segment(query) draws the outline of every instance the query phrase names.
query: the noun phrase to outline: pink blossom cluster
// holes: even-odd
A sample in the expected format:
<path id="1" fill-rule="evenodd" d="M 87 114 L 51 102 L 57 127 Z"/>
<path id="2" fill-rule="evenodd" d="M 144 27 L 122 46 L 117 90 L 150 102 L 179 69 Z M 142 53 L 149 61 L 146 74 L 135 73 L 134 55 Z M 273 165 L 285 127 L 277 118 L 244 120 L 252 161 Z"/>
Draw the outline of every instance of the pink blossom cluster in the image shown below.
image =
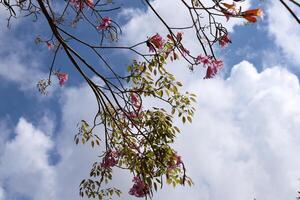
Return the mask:
<path id="1" fill-rule="evenodd" d="M 178 32 L 176 36 L 177 37 L 177 41 L 180 42 L 182 41 L 183 36 L 183 32 Z"/>
<path id="2" fill-rule="evenodd" d="M 187 49 L 181 44 L 180 43 L 179 47 L 182 52 L 183 55 L 185 56 L 191 52 Z M 177 40 L 177 42 L 181 42 L 183 37 L 183 32 L 178 32 L 176 36 Z"/>
<path id="3" fill-rule="evenodd" d="M 227 45 L 229 44 L 227 43 L 231 43 L 231 41 L 228 35 L 229 34 L 227 34 L 223 35 L 223 36 L 219 38 L 219 44 L 222 48 L 226 46 Z"/>
<path id="4" fill-rule="evenodd" d="M 59 81 L 60 86 L 63 86 L 68 79 L 68 74 L 63 72 L 55 72 L 55 74 L 57 77 Z"/>
<path id="5" fill-rule="evenodd" d="M 174 160 L 171 160 L 170 165 L 169 163 L 168 169 L 170 169 L 171 170 L 176 168 L 180 166 L 179 165 L 183 163 L 181 158 L 182 157 L 176 154 L 178 153 L 174 153 L 174 157 L 173 155 Z"/>
<path id="6" fill-rule="evenodd" d="M 208 67 L 207 68 L 206 74 L 204 78 L 205 79 L 213 78 L 223 66 L 223 61 L 217 59 L 213 59 L 212 57 L 204 55 L 199 55 L 196 59 L 196 61 L 202 64 L 203 64 L 204 67 Z"/>
<path id="7" fill-rule="evenodd" d="M 142 181 L 139 177 L 135 176 L 132 181 L 134 182 L 134 184 L 131 189 L 130 188 L 129 194 L 137 197 L 145 197 L 149 192 L 149 188 L 147 184 Z"/>
<path id="8" fill-rule="evenodd" d="M 176 153 L 175 158 L 176 156 L 176 164 L 178 167 L 181 163 L 182 165 L 182 160 L 180 155 L 179 157 Z"/>
<path id="9" fill-rule="evenodd" d="M 139 109 L 141 107 L 141 103 L 137 94 L 135 93 L 131 93 L 130 96 L 130 101 L 135 108 Z"/>
<path id="10" fill-rule="evenodd" d="M 133 119 L 138 117 L 139 115 L 139 113 L 137 112 L 129 112 L 127 113 L 129 118 Z"/>
<path id="11" fill-rule="evenodd" d="M 105 168 L 109 168 L 115 166 L 118 162 L 119 153 L 116 151 L 114 151 L 108 150 L 101 164 L 101 167 Z"/>
<path id="12" fill-rule="evenodd" d="M 134 108 L 133 111 L 127 112 L 126 112 L 128 117 L 131 119 L 137 119 L 140 115 L 140 111 L 142 110 L 141 101 L 139 97 L 136 93 L 132 92 L 131 91 L 129 98 L 130 101 Z M 136 125 L 136 121 L 134 120 L 130 120 L 132 126 Z"/>
<path id="13" fill-rule="evenodd" d="M 87 5 L 89 7 L 93 8 L 94 6 L 93 0 L 69 0 L 70 4 L 74 6 L 76 9 L 80 11 L 83 10 L 84 6 Z"/>
<path id="14" fill-rule="evenodd" d="M 108 28 L 112 21 L 109 17 L 103 17 L 101 23 L 100 22 L 99 26 L 95 27 L 99 30 L 104 30 Z"/>
<path id="15" fill-rule="evenodd" d="M 147 42 L 147 46 L 148 46 L 150 52 L 154 52 L 158 50 L 161 50 L 162 49 L 164 45 L 164 41 L 162 37 L 157 33 L 158 34 L 156 34 L 150 38 Z"/>

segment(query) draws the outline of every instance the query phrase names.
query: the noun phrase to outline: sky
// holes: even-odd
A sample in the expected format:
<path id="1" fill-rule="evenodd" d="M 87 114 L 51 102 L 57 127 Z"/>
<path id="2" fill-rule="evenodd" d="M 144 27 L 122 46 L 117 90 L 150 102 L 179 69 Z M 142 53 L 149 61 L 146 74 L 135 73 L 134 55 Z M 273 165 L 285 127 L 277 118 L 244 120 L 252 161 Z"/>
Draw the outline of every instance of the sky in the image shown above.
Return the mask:
<path id="1" fill-rule="evenodd" d="M 224 49 L 216 49 L 218 55 L 225 63 L 224 68 L 218 76 L 213 79 L 203 79 L 205 71 L 199 67 L 192 74 L 182 60 L 171 63 L 168 67 L 184 85 L 183 89 L 197 94 L 196 113 L 192 124 L 184 125 L 175 121 L 182 130 L 175 143 L 175 147 L 185 163 L 189 175 L 196 185 L 190 187 L 165 187 L 154 195 L 153 200 L 167 199 L 210 200 L 282 200 L 295 199 L 300 188 L 300 89 L 299 85 L 300 67 L 300 27 L 282 7 L 278 1 L 263 2 L 254 0 L 245 2 L 245 7 L 263 7 L 264 15 L 256 24 L 246 25 L 240 20 L 229 20 L 227 26 L 233 43 Z M 13 20 L 10 29 L 6 28 L 6 12 L 0 6 L 0 167 L 0 200 L 52 200 L 81 199 L 78 195 L 78 187 L 81 180 L 88 177 L 89 168 L 97 158 L 97 152 L 88 146 L 75 146 L 73 139 L 77 130 L 76 125 L 82 119 L 91 121 L 96 111 L 96 103 L 92 92 L 67 61 L 62 58 L 59 62 L 62 70 L 70 74 L 69 81 L 61 88 L 55 81 L 47 96 L 40 95 L 36 87 L 36 83 L 47 76 L 51 53 L 45 46 L 35 45 L 34 40 L 37 35 L 46 35 L 49 30 L 42 19 L 34 23 L 29 18 Z M 123 33 L 120 42 L 131 44 L 141 41 L 156 33 L 164 35 L 166 31 L 160 22 L 147 7 L 138 0 L 133 0 L 131 4 L 124 6 L 123 10 L 112 16 L 121 21 Z M 151 3 L 168 23 L 176 25 L 185 24 L 189 18 L 178 0 L 156 0 Z M 122 189 L 124 194 L 120 199 L 137 199 L 126 194 L 132 184 L 132 177 L 122 171 L 115 171 L 113 184 Z M 113 63 L 125 67 L 132 58 L 129 54 L 115 53 Z M 193 53 L 199 51 L 190 32 L 184 35 L 184 42 Z M 79 34 L 87 34 L 82 29 Z"/>

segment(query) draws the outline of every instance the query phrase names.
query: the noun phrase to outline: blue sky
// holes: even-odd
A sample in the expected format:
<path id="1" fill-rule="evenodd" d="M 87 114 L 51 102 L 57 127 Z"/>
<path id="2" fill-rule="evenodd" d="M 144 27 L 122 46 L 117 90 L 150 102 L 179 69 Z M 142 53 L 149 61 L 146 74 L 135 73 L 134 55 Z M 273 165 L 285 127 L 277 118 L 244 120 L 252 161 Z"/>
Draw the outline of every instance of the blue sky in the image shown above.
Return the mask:
<path id="1" fill-rule="evenodd" d="M 184 126 L 177 122 L 183 130 L 175 145 L 182 156 L 195 183 L 193 187 L 175 188 L 167 187 L 155 194 L 154 199 L 175 199 L 230 200 L 251 199 L 255 197 L 259 200 L 281 200 L 294 199 L 300 186 L 300 159 L 298 159 L 300 150 L 300 99 L 299 78 L 300 52 L 298 47 L 300 43 L 300 28 L 287 12 L 281 8 L 277 1 L 263 5 L 265 15 L 257 24 L 244 26 L 241 20 L 230 20 L 228 26 L 233 43 L 226 48 L 217 50 L 219 57 L 225 61 L 225 68 L 215 79 L 203 80 L 204 70 L 199 67 L 191 74 L 183 61 L 171 63 L 169 68 L 184 85 L 184 89 L 194 92 L 198 95 L 197 110 L 193 124 Z M 5 12 L 1 7 L 0 12 L 0 92 L 0 200 L 28 199 L 33 200 L 55 200 L 78 199 L 78 185 L 82 179 L 88 176 L 89 167 L 97 157 L 97 153 L 86 146 L 75 147 L 73 140 L 77 123 L 82 119 L 91 120 L 95 113 L 95 102 L 92 93 L 66 60 L 61 57 L 58 61 L 62 71 L 67 71 L 71 77 L 63 88 L 54 83 L 48 96 L 41 96 L 36 89 L 36 83 L 47 76 L 50 52 L 44 45 L 35 45 L 34 40 L 37 35 L 46 36 L 48 29 L 43 19 L 33 24 L 30 18 L 13 21 L 11 29 L 6 29 Z M 138 0 L 128 5 L 120 13 L 110 16 L 122 22 L 123 34 L 123 42 L 134 44 L 158 32 L 163 35 L 166 31 L 154 15 Z M 169 22 L 177 24 L 185 23 L 188 16 L 174 0 L 157 0 L 152 3 Z M 123 189 L 124 195 L 123 199 L 135 199 L 126 195 L 131 185 L 131 177 L 125 173 L 116 171 L 114 183 Z M 109 56 L 118 58 L 111 61 L 123 71 L 132 58 L 127 54 L 117 52 Z M 194 53 L 198 50 L 190 33 L 185 33 L 184 41 Z M 261 2 L 253 1 L 252 7 L 258 6 Z M 86 34 L 83 28 L 79 33 Z M 150 106 L 153 102 L 144 102 Z"/>

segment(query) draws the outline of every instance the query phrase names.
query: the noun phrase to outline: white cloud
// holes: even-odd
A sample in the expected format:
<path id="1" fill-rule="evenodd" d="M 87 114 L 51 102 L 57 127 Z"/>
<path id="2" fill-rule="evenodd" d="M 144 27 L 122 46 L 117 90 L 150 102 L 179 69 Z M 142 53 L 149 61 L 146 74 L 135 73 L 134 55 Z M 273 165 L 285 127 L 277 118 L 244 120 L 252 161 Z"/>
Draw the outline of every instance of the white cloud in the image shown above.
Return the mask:
<path id="1" fill-rule="evenodd" d="M 231 75 L 227 80 L 216 79 L 210 80 L 202 80 L 203 75 L 198 73 L 190 74 L 181 62 L 174 62 L 169 67 L 179 79 L 183 81 L 190 91 L 194 91 L 199 97 L 196 116 L 192 125 L 183 127 L 183 133 L 177 143 L 177 147 L 183 155 L 190 174 L 193 178 L 196 185 L 191 188 L 187 187 L 174 189 L 167 188 L 155 195 L 155 199 L 218 199 L 230 200 L 249 199 L 267 199 L 278 200 L 294 198 L 297 191 L 300 163 L 297 159 L 298 145 L 300 138 L 296 135 L 299 131 L 300 102 L 299 83 L 296 77 L 287 71 L 278 67 L 267 69 L 259 74 L 249 62 L 243 62 L 233 68 Z M 94 160 L 96 153 L 91 153 L 88 147 L 75 148 L 72 140 L 75 132 L 75 124 L 82 119 L 90 120 L 96 110 L 94 97 L 86 86 L 67 90 L 63 99 L 63 113 L 64 127 L 58 141 L 58 150 L 62 158 L 57 167 L 59 176 L 58 188 L 59 199 L 65 199 L 76 198 L 79 180 L 86 177 L 89 168 L 89 163 Z M 124 36 L 129 43 L 143 40 L 152 33 L 165 32 L 155 16 L 150 11 L 128 10 L 134 17 L 124 28 Z M 153 4 L 166 19 L 177 24 L 186 23 L 185 13 L 177 3 L 167 1 L 154 1 Z M 192 39 L 186 34 L 184 40 L 192 51 L 198 51 Z M 123 187 L 129 189 L 130 179 Z M 123 183 L 127 181 L 122 178 L 118 178 Z M 63 193 L 64 188 L 67 192 Z"/>
<path id="2" fill-rule="evenodd" d="M 11 131 L 8 125 L 8 123 L 6 119 L 0 119 L 0 135 L 1 133 L 0 142 L 0 158 L 3 153 L 4 145 L 8 139 L 9 138 L 9 134 Z"/>
<path id="3" fill-rule="evenodd" d="M 0 161 L 1 159 L 2 154 L 3 156 L 4 147 L 5 149 L 5 144 L 7 141 L 9 137 L 10 129 L 8 128 L 7 121 L 2 119 L 0 119 L 0 135 L 1 133 L 0 142 Z M 1 176 L 0 178 L 0 200 L 4 200 L 6 199 L 5 194 L 5 192 L 3 188 L 2 189 L 1 180 Z M 1 161 L 0 162 L 1 165 Z"/>
<path id="4" fill-rule="evenodd" d="M 274 38 L 276 45 L 280 47 L 286 55 L 290 63 L 296 65 L 300 64 L 300 55 L 299 51 L 300 39 L 300 29 L 299 25 L 296 21 L 287 10 L 283 6 L 279 1 L 270 1 L 273 3 L 268 3 L 267 7 L 268 21 L 268 30 L 271 36 Z M 291 6 L 292 8 L 298 16 L 300 15 L 299 8 Z"/>
<path id="5" fill-rule="evenodd" d="M 14 139 L 5 143 L 4 148 L 4 152 L 0 159 L 1 164 L 0 169 L 0 179 L 5 187 L 8 199 L 13 199 L 17 195 L 24 195 L 34 200 L 44 199 L 55 200 L 55 195 L 53 191 L 55 180 L 55 175 L 52 167 L 48 163 L 48 152 L 53 146 L 51 139 L 42 132 L 38 130 L 31 124 L 21 117 L 15 130 L 16 135 Z"/>
<path id="6" fill-rule="evenodd" d="M 58 195 L 58 199 L 79 199 L 79 184 L 84 178 L 88 178 L 89 171 L 94 161 L 97 161 L 97 149 L 92 149 L 90 145 L 80 145 L 76 146 L 73 139 L 78 130 L 76 124 L 82 120 L 86 120 L 88 122 L 92 122 L 93 117 L 97 110 L 95 98 L 90 88 L 86 85 L 81 85 L 83 86 L 65 89 L 63 94 L 61 103 L 62 107 L 62 128 L 57 139 L 57 146 L 58 152 L 61 156 L 61 160 L 56 167 L 56 169 L 58 180 L 56 187 Z"/>
<path id="7" fill-rule="evenodd" d="M 0 187 L 0 200 L 5 200 L 5 194 L 4 189 Z"/>
<path id="8" fill-rule="evenodd" d="M 4 34 L 5 34 L 7 30 L 6 25 L 7 27 L 7 18 L 9 13 L 4 7 L 4 5 L 3 7 L 1 3 L 0 10 L 0 28 L 1 26 L 0 33 L 0 37 Z"/>
<path id="9" fill-rule="evenodd" d="M 298 179 L 300 175 L 300 161 L 298 157 L 300 137 L 298 134 L 300 130 L 300 91 L 298 78 L 286 70 L 279 67 L 268 68 L 260 73 L 249 63 L 245 61 L 233 67 L 229 79 L 193 80 L 187 83 L 188 89 L 198 95 L 197 112 L 192 125 L 183 126 L 183 132 L 176 143 L 176 147 L 182 155 L 188 170 L 188 174 L 194 179 L 195 187 L 181 187 L 174 189 L 167 187 L 155 195 L 154 199 L 162 199 L 171 198 L 175 200 L 184 198 L 189 199 L 214 199 L 235 200 L 256 198 L 278 200 L 295 198 L 299 184 Z M 76 123 L 82 119 L 91 120 L 96 110 L 94 97 L 87 85 L 76 88 L 67 88 L 62 99 L 63 123 L 61 133 L 56 139 L 56 147 L 61 157 L 60 162 L 55 166 L 50 166 L 47 162 L 47 151 L 52 148 L 53 142 L 43 133 L 37 130 L 22 118 L 17 126 L 15 139 L 6 144 L 4 154 L 1 159 L 6 164 L 1 167 L 9 170 L 0 176 L 8 179 L 9 186 L 19 184 L 18 187 L 14 187 L 7 190 L 7 195 L 14 193 L 23 193 L 34 199 L 38 199 L 43 191 L 51 191 L 57 200 L 66 199 L 78 199 L 78 184 L 83 178 L 87 178 L 91 163 L 97 159 L 97 152 L 92 150 L 88 145 L 75 147 L 73 137 L 76 132 Z M 117 172 L 114 183 L 122 187 L 125 196 L 130 187 L 131 179 L 128 175 Z M 25 187 L 24 182 L 16 181 L 21 179 L 28 180 Z M 38 176 L 39 186 L 35 185 L 35 181 Z M 33 187 L 40 188 L 33 191 Z"/>
<path id="10" fill-rule="evenodd" d="M 300 137 L 299 133 L 300 127 L 300 93 L 299 82 L 296 76 L 279 67 L 267 69 L 260 73 L 249 63 L 245 61 L 233 67 L 230 77 L 226 80 L 217 79 L 207 80 L 200 80 L 191 84 L 189 89 L 196 92 L 198 99 L 197 112 L 192 125 L 183 127 L 183 133 L 177 142 L 177 147 L 183 155 L 184 160 L 188 166 L 189 173 L 193 178 L 196 185 L 190 189 L 177 190 L 173 191 L 169 190 L 157 195 L 157 199 L 171 195 L 172 199 L 183 197 L 187 199 L 222 199 L 227 200 L 250 199 L 270 199 L 275 200 L 294 199 L 300 184 L 298 180 L 300 176 L 300 161 L 298 157 Z"/>
<path id="11" fill-rule="evenodd" d="M 29 89 L 35 89 L 37 92 L 36 86 L 37 82 L 43 78 L 47 77 L 47 74 L 41 72 L 34 60 L 29 64 L 24 63 L 25 56 L 21 55 L 19 55 L 22 53 L 17 51 L 13 53 L 11 51 L 6 57 L 2 57 L 2 60 L 0 64 L 0 77 L 2 78 L 6 81 L 11 81 L 9 82 L 17 83 L 20 88 L 24 90 Z M 22 50 L 20 49 L 26 50 L 19 45 L 21 44 L 19 44 L 14 47 L 20 50 Z"/>
<path id="12" fill-rule="evenodd" d="M 40 51 L 35 51 L 34 48 L 28 46 L 28 43 L 34 45 L 34 36 L 32 32 L 26 34 L 21 30 L 17 29 L 24 25 L 24 21 L 21 17 L 16 20 L 13 17 L 10 23 L 10 28 L 7 27 L 7 19 L 9 14 L 1 4 L 0 9 L 0 46 L 2 47 L 0 50 L 0 56 L 1 60 L 0 65 L 0 79 L 4 80 L 6 84 L 9 83 L 14 83 L 18 85 L 20 89 L 28 91 L 28 90 L 32 90 L 37 91 L 36 86 L 37 82 L 42 79 L 47 78 L 47 74 L 43 71 L 49 66 L 44 66 L 41 62 L 42 55 Z M 39 30 L 42 27 L 33 23 L 32 25 L 32 29 L 36 29 L 36 26 L 39 26 Z"/>
<path id="13" fill-rule="evenodd" d="M 55 115 L 49 111 L 46 111 L 42 117 L 39 120 L 37 127 L 39 130 L 43 132 L 50 137 L 51 137 L 55 130 L 55 127 L 57 123 L 56 120 Z"/>
<path id="14" fill-rule="evenodd" d="M 176 144 L 177 148 L 182 155 L 187 166 L 188 172 L 194 180 L 195 186 L 191 188 L 187 187 L 181 187 L 174 189 L 167 187 L 155 195 L 154 199 L 163 199 L 170 198 L 175 200 L 184 198 L 189 199 L 221 199 L 228 200 L 251 199 L 270 199 L 274 200 L 293 199 L 299 186 L 298 179 L 300 175 L 300 160 L 296 158 L 299 151 L 300 136 L 298 135 L 300 128 L 300 97 L 299 82 L 296 76 L 284 69 L 277 67 L 267 69 L 260 73 L 249 63 L 245 61 L 233 67 L 230 77 L 226 80 L 218 79 L 204 80 L 200 78 L 196 81 L 186 82 L 189 91 L 194 91 L 198 96 L 197 112 L 192 125 L 183 126 L 183 130 Z M 89 89 L 85 86 L 80 88 L 67 90 L 64 97 L 63 110 L 65 127 L 59 140 L 59 151 L 62 156 L 61 163 L 57 166 L 58 180 L 57 185 L 68 192 L 59 192 L 58 199 L 76 198 L 79 180 L 86 177 L 90 164 L 95 158 L 96 153 L 91 151 L 88 147 L 75 148 L 72 140 L 76 122 L 82 119 L 90 120 L 95 110 L 94 98 Z M 121 182 L 125 196 L 130 185 L 130 179 L 126 174 L 123 178 L 118 172 L 115 183 Z M 78 104 L 87 106 L 81 108 Z"/>

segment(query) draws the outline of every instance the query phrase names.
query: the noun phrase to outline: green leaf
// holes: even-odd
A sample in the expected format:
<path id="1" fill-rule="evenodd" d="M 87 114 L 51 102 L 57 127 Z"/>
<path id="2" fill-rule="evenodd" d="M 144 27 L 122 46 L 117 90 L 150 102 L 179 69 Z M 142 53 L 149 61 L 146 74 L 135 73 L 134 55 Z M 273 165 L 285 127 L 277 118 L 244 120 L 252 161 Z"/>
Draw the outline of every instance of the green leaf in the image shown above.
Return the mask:
<path id="1" fill-rule="evenodd" d="M 157 190 L 157 185 L 154 181 L 154 188 L 156 192 Z"/>
<path id="2" fill-rule="evenodd" d="M 182 118 L 182 122 L 185 123 L 186 121 L 186 119 L 184 115 Z"/>
<path id="3" fill-rule="evenodd" d="M 190 100 L 194 102 L 196 102 L 196 99 L 192 97 L 190 97 Z"/>
<path id="4" fill-rule="evenodd" d="M 132 65 L 128 66 L 127 70 L 129 73 L 132 69 L 132 66 L 130 66 Z"/>
<path id="5" fill-rule="evenodd" d="M 178 92 L 178 90 L 176 86 L 174 84 L 173 89 L 173 91 Z"/>
<path id="6" fill-rule="evenodd" d="M 192 123 L 192 118 L 189 116 L 187 116 L 188 121 L 191 123 Z"/>
<path id="7" fill-rule="evenodd" d="M 157 94 L 161 97 L 163 96 L 163 92 L 164 91 L 160 90 L 156 92 L 158 93 Z"/>
<path id="8" fill-rule="evenodd" d="M 176 112 L 175 108 L 172 108 L 171 114 L 174 115 L 175 111 Z"/>
<path id="9" fill-rule="evenodd" d="M 179 82 L 176 82 L 177 85 L 181 87 L 182 86 L 183 86 L 181 82 L 177 81 Z"/>
<path id="10" fill-rule="evenodd" d="M 180 129 L 176 126 L 174 126 L 174 129 L 179 133 L 180 133 Z"/>

